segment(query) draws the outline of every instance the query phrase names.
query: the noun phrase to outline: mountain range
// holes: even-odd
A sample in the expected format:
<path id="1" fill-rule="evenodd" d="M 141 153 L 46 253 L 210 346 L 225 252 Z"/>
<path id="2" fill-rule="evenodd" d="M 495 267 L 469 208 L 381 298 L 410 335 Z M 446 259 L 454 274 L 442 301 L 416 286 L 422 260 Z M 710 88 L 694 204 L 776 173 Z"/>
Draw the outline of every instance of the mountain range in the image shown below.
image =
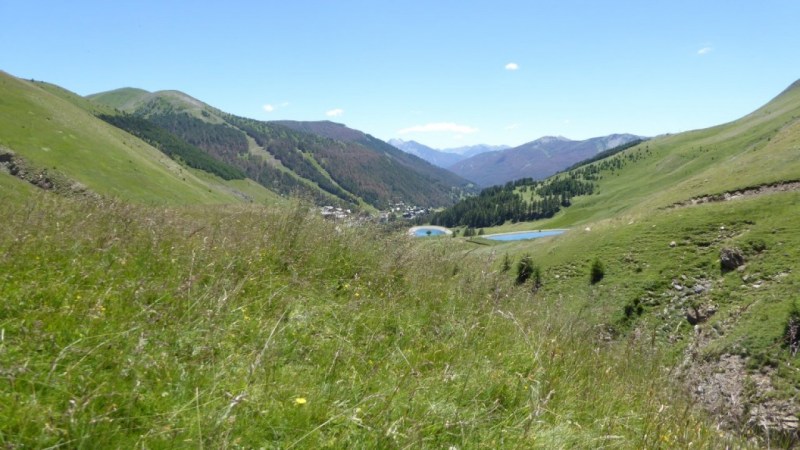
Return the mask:
<path id="1" fill-rule="evenodd" d="M 388 143 L 404 151 L 415 155 L 433 164 L 446 169 L 481 186 L 485 187 L 502 184 L 523 178 L 543 179 L 582 161 L 593 157 L 604 151 L 645 138 L 630 134 L 613 134 L 611 135 L 576 141 L 561 137 L 546 136 L 516 147 L 481 145 L 441 150 L 434 149 L 412 140 L 390 139 Z"/>
<path id="2" fill-rule="evenodd" d="M 503 150 L 511 147 L 504 145 L 495 146 L 483 144 L 445 149 L 435 149 L 420 143 L 413 140 L 406 141 L 401 139 L 389 139 L 388 143 L 406 152 L 419 157 L 437 166 L 447 169 L 457 163 L 471 157 L 485 152 Z"/>
<path id="3" fill-rule="evenodd" d="M 630 134 L 612 134 L 612 135 L 576 141 L 561 137 L 548 136 L 508 149 L 482 153 L 455 163 L 447 168 L 453 172 L 482 186 L 492 186 L 523 178 L 543 179 L 578 162 L 592 157 L 601 152 L 643 138 Z"/>
<path id="4" fill-rule="evenodd" d="M 398 202 L 427 206 L 442 206 L 452 203 L 471 189 L 468 181 L 364 133 L 334 123 L 264 122 L 228 114 L 180 91 L 151 92 L 134 88 L 125 88 L 82 97 L 52 84 L 21 80 L 4 73 L 0 75 L 6 101 L 0 103 L 0 114 L 8 117 L 5 127 L 19 127 L 6 133 L 0 143 L 13 150 L 18 158 L 28 159 L 36 165 L 55 167 L 69 179 L 85 184 L 99 194 L 125 193 L 125 178 L 147 169 L 138 166 L 143 156 L 148 170 L 156 168 L 171 180 L 161 180 L 153 174 L 134 191 L 149 191 L 143 198 L 180 196 L 182 192 L 195 199 L 197 187 L 206 192 L 223 192 L 238 198 L 254 198 L 251 194 L 239 191 L 231 185 L 262 186 L 280 196 L 300 194 L 318 203 L 379 208 Z M 117 163 L 109 162 L 108 177 L 87 177 L 86 169 L 106 157 L 132 164 L 127 170 Z M 53 118 L 67 115 L 73 119 L 63 121 L 57 134 L 51 129 L 23 136 L 21 131 L 53 125 Z M 60 135 L 82 136 L 81 143 L 95 142 L 96 146 L 81 146 L 81 152 L 69 153 L 67 149 L 80 143 L 66 145 Z M 41 111 L 26 123 L 17 110 Z M 159 185 L 168 186 L 177 183 L 168 195 L 155 195 Z M 106 148 L 106 153 L 98 155 L 98 148 Z M 190 179 L 199 185 L 188 187 Z M 115 148 L 119 153 L 108 153 Z"/>
<path id="5" fill-rule="evenodd" d="M 437 198 L 445 203 L 470 191 L 466 182 L 363 132 L 332 122 L 262 122 L 225 113 L 178 91 L 149 92 L 128 88 L 84 98 L 52 84 L 22 80 L 0 72 L 0 248 L 0 295 L 4 321 L 0 358 L 10 381 L 0 393 L 0 431 L 12 447 L 47 447 L 81 445 L 95 447 L 254 446 L 269 442 L 279 447 L 456 445 L 467 448 L 503 443 L 512 447 L 590 447 L 607 444 L 626 448 L 792 446 L 797 440 L 800 331 L 800 80 L 747 116 L 718 126 L 643 140 L 629 134 L 578 141 L 549 136 L 513 149 L 477 154 L 524 163 L 523 153 L 565 165 L 564 155 L 590 157 L 542 181 L 523 179 L 468 196 L 431 216 L 454 228 L 453 238 L 415 238 L 364 222 L 330 223 L 285 201 L 295 193 L 321 201 L 375 208 L 395 199 Z M 558 237 L 503 243 L 486 239 L 494 233 L 562 229 Z M 466 227 L 484 227 L 476 236 L 464 238 Z M 248 202 L 267 204 L 269 208 L 227 206 Z"/>

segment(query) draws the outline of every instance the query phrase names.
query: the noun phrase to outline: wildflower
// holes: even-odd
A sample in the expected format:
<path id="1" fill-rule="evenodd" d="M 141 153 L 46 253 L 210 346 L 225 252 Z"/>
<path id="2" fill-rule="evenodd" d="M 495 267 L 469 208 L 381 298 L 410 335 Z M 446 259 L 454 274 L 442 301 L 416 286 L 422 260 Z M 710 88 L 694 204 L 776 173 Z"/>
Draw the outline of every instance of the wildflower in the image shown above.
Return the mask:
<path id="1" fill-rule="evenodd" d="M 307 402 L 306 398 L 302 397 L 297 397 L 294 402 L 295 402 L 296 405 L 303 405 L 307 403 Z"/>

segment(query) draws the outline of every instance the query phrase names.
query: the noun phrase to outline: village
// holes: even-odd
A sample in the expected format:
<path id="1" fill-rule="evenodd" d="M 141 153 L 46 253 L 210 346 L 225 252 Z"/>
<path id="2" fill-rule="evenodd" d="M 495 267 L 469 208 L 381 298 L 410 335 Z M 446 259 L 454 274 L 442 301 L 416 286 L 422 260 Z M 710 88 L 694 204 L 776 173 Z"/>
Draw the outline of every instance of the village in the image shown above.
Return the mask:
<path id="1" fill-rule="evenodd" d="M 413 220 L 418 217 L 426 215 L 431 212 L 432 208 L 425 208 L 414 205 L 407 205 L 403 202 L 399 202 L 390 205 L 388 210 L 379 212 L 377 216 L 378 221 L 382 223 L 393 221 L 401 218 L 407 220 Z M 333 220 L 345 220 L 354 216 L 354 212 L 350 209 L 331 206 L 323 206 L 320 213 L 325 218 Z"/>

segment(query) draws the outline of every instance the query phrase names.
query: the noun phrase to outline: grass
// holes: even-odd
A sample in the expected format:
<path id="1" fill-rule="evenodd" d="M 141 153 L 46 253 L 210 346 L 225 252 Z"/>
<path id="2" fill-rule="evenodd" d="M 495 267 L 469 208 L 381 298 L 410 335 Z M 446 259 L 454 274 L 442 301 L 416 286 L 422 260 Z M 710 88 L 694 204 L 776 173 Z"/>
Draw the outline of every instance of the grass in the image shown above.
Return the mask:
<path id="1" fill-rule="evenodd" d="M 78 181 L 96 193 L 144 203 L 179 204 L 207 204 L 240 202 L 239 198 L 228 190 L 218 188 L 222 181 L 200 178 L 159 151 L 122 131 L 104 123 L 71 102 L 81 98 L 50 85 L 23 81 L 0 73 L 0 96 L 4 99 L 0 106 L 0 146 L 12 150 L 35 167 L 59 172 L 73 180 Z"/>
<path id="2" fill-rule="evenodd" d="M 135 105 L 144 101 L 151 96 L 151 92 L 136 88 L 122 88 L 111 91 L 93 94 L 86 97 L 90 100 L 92 104 L 103 104 L 113 108 L 129 112 Z"/>
<path id="3" fill-rule="evenodd" d="M 578 227 L 559 237 L 487 247 L 476 247 L 474 253 L 481 255 L 500 253 L 515 261 L 528 254 L 542 269 L 542 284 L 536 296 L 561 305 L 563 315 L 573 317 L 579 315 L 586 321 L 619 337 L 646 336 L 665 351 L 665 364 L 678 364 L 683 360 L 685 349 L 693 343 L 695 332 L 685 315 L 696 307 L 713 306 L 717 312 L 699 326 L 707 343 L 700 351 L 699 359 L 710 361 L 726 353 L 746 357 L 751 369 L 769 371 L 773 387 L 769 397 L 781 399 L 793 399 L 800 381 L 796 371 L 797 357 L 792 355 L 784 334 L 800 289 L 800 275 L 797 265 L 800 254 L 800 192 L 783 192 L 725 202 L 658 211 L 646 217 L 629 217 L 592 223 L 587 229 Z M 722 248 L 741 248 L 747 263 L 740 271 L 722 272 L 718 258 Z M 591 265 L 596 258 L 605 266 L 604 278 L 594 286 L 589 283 Z M 751 401 L 766 392 L 754 392 Z"/>
<path id="4" fill-rule="evenodd" d="M 515 285 L 512 274 L 494 270 L 495 256 L 487 258 L 458 239 L 416 240 L 370 228 L 348 228 L 320 220 L 301 205 L 272 209 L 238 206 L 176 210 L 103 201 L 83 203 L 43 195 L 28 201 L 9 201 L 0 214 L 0 297 L 0 444 L 12 447 L 238 447 L 301 448 L 347 447 L 488 448 L 654 448 L 743 446 L 742 442 L 721 435 L 675 391 L 660 349 L 635 340 L 606 343 L 594 338 L 593 321 L 563 312 L 562 304 Z M 608 265 L 605 278 L 612 278 L 613 265 Z"/>
<path id="5" fill-rule="evenodd" d="M 488 232 L 569 227 L 563 236 L 527 242 L 482 245 L 451 238 L 418 240 L 370 226 L 356 227 L 322 221 L 304 205 L 271 197 L 242 181 L 227 185 L 159 158 L 153 150 L 91 119 L 68 101 L 68 94 L 1 76 L 0 142 L 41 167 L 55 168 L 101 192 L 151 206 L 107 199 L 66 199 L 39 192 L 8 176 L 0 176 L 0 345 L 0 444 L 7 447 L 220 448 L 407 448 L 719 448 L 748 446 L 738 437 L 720 433 L 686 396 L 674 369 L 694 336 L 685 312 L 710 304 L 718 311 L 700 326 L 709 340 L 699 356 L 709 359 L 728 353 L 746 356 L 751 367 L 771 373 L 776 398 L 792 398 L 800 381 L 784 336 L 799 293 L 800 193 L 789 192 L 675 209 L 664 208 L 676 201 L 762 183 L 798 178 L 798 92 L 790 91 L 748 117 L 717 128 L 655 139 L 627 152 L 648 152 L 637 163 L 604 175 L 597 194 L 574 200 L 575 205 L 548 221 L 510 225 Z M 506 254 L 514 264 L 525 254 L 540 271 L 541 285 L 516 284 L 514 270 L 502 270 Z M 742 248 L 748 262 L 742 271 L 721 272 L 718 251 L 730 247 Z M 235 189 L 266 205 L 200 205 L 234 201 Z M 588 277 L 594 259 L 603 264 L 603 279 L 593 285 Z M 168 204 L 194 204 L 179 210 Z"/>
<path id="6" fill-rule="evenodd" d="M 613 157 L 624 160 L 629 155 L 639 155 L 639 160 L 615 171 L 605 171 L 594 195 L 574 198 L 572 206 L 558 214 L 551 220 L 541 221 L 534 226 L 544 228 L 563 228 L 628 215 L 638 216 L 693 197 L 718 193 L 781 181 L 800 179 L 800 155 L 797 151 L 800 139 L 800 88 L 795 88 L 779 96 L 755 112 L 737 121 L 711 128 L 673 135 L 657 137 Z"/>
<path id="7" fill-rule="evenodd" d="M 786 335 L 800 290 L 797 262 L 800 258 L 800 195 L 796 192 L 769 193 L 728 202 L 677 208 L 669 206 L 698 196 L 717 194 L 765 184 L 800 180 L 800 90 L 795 86 L 752 114 L 731 123 L 712 128 L 655 138 L 613 157 L 630 161 L 621 168 L 602 171 L 595 194 L 574 199 L 573 205 L 551 219 L 530 223 L 517 223 L 484 230 L 489 233 L 527 229 L 571 228 L 560 237 L 492 246 L 475 246 L 474 252 L 483 256 L 501 252 L 515 262 L 528 253 L 542 269 L 542 286 L 536 291 L 539 297 L 559 304 L 566 317 L 579 315 L 617 340 L 647 336 L 655 346 L 663 348 L 665 365 L 683 365 L 689 357 L 690 367 L 712 365 L 724 355 L 743 356 L 750 374 L 766 374 L 771 386 L 745 390 L 738 400 L 755 411 L 767 400 L 796 402 L 800 376 Z M 748 262 L 738 271 L 722 272 L 719 260 L 720 250 L 733 247 L 742 249 Z M 595 258 L 605 266 L 604 278 L 594 286 L 589 283 L 590 268 Z M 708 310 L 715 312 L 695 326 L 686 318 Z"/>
<path id="8" fill-rule="evenodd" d="M 9 176 L 0 172 L 0 189 L 9 201 L 16 202 L 34 195 L 38 189 L 31 184 L 13 177 Z"/>

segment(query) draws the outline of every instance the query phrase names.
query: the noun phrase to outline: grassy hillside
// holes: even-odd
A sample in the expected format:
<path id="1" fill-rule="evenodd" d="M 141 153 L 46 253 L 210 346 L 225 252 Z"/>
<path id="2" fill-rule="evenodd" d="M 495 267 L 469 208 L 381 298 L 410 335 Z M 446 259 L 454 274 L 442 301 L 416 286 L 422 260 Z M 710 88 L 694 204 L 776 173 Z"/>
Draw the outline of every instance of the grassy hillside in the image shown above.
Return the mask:
<path id="1" fill-rule="evenodd" d="M 575 175 L 594 182 L 595 194 L 572 198 L 572 205 L 548 220 L 503 225 L 485 232 L 519 229 L 570 228 L 561 237 L 499 245 L 480 239 L 474 251 L 485 256 L 501 253 L 514 263 L 527 254 L 539 269 L 541 282 L 536 294 L 545 302 L 556 302 L 566 316 L 577 316 L 594 324 L 608 339 L 646 341 L 667 351 L 663 364 L 674 369 L 699 406 L 711 411 L 724 426 L 745 432 L 756 430 L 796 441 L 800 415 L 798 361 L 800 314 L 800 191 L 800 126 L 800 90 L 796 84 L 756 112 L 729 124 L 670 136 L 659 137 L 604 160 L 576 169 Z M 722 266 L 722 254 L 738 253 L 744 263 L 733 270 Z M 589 274 L 595 260 L 603 268 L 601 280 L 591 284 Z"/>
<path id="2" fill-rule="evenodd" d="M 145 90 L 136 88 L 121 88 L 115 90 L 87 96 L 86 98 L 97 104 L 105 105 L 118 110 L 131 112 L 136 106 L 147 98 L 151 96 L 151 93 Z"/>
<path id="3" fill-rule="evenodd" d="M 606 136 L 592 138 L 580 141 L 574 141 L 561 137 L 548 136 L 515 147 L 497 151 L 484 152 L 453 164 L 449 169 L 460 176 L 471 180 L 484 187 L 500 185 L 523 178 L 542 180 L 583 160 L 594 157 L 604 151 L 643 138 L 628 134 L 613 134 Z"/>
<path id="4" fill-rule="evenodd" d="M 31 184 L 9 175 L 0 170 L 0 189 L 4 194 L 4 199 L 8 202 L 18 202 L 30 197 L 35 193 L 38 188 Z"/>
<path id="5" fill-rule="evenodd" d="M 742 191 L 743 187 L 800 179 L 798 156 L 800 92 L 792 88 L 755 113 L 728 125 L 656 139 L 576 170 L 576 176 L 594 182 L 594 195 L 573 197 L 572 205 L 546 221 L 502 226 L 531 228 L 570 227 L 559 237 L 505 244 L 455 238 L 412 239 L 371 225 L 349 226 L 323 221 L 306 205 L 293 201 L 271 207 L 207 203 L 262 202 L 273 195 L 250 179 L 223 181 L 207 173 L 181 166 L 138 139 L 91 116 L 91 105 L 55 88 L 1 76 L 0 81 L 0 147 L 13 150 L 40 170 L 55 170 L 111 197 L 61 197 L 0 172 L 0 391 L 0 445 L 8 447 L 207 448 L 744 448 L 766 442 L 744 440 L 768 432 L 770 445 L 787 446 L 797 439 L 800 329 L 800 194 L 792 183 L 781 189 Z M 346 145 L 272 124 L 255 127 L 235 153 L 243 158 L 268 151 L 278 137 L 291 137 L 296 145 L 286 147 L 335 186 L 345 186 L 320 156 Z M 188 123 L 226 126 L 212 110 L 196 109 Z M 162 113 L 186 100 L 177 93 L 151 106 Z M 744 265 L 728 270 L 721 265 L 722 252 L 739 254 Z M 736 199 L 689 204 L 691 198 L 715 199 L 730 190 L 741 190 Z M 137 102 L 151 94 L 122 91 L 116 103 Z M 284 174 L 302 161 L 264 162 Z"/>
<path id="6" fill-rule="evenodd" d="M 218 159 L 243 171 L 251 178 L 283 194 L 290 194 L 298 190 L 322 203 L 357 204 L 367 208 L 385 208 L 388 204 L 399 201 L 426 206 L 439 206 L 453 203 L 467 188 L 467 181 L 359 131 L 329 122 L 266 122 L 230 115 L 177 91 L 163 91 L 150 94 L 129 95 L 127 90 L 91 95 L 91 100 L 111 106 L 121 107 L 126 111 L 146 118 L 191 144 L 204 149 Z M 119 97 L 134 98 L 122 102 Z"/>
<path id="7" fill-rule="evenodd" d="M 719 433 L 702 415 L 693 413 L 686 397 L 674 394 L 670 374 L 662 370 L 663 351 L 634 341 L 605 342 L 593 338 L 592 325 L 562 312 L 561 305 L 532 294 L 527 286 L 514 286 L 512 275 L 491 269 L 496 260 L 463 252 L 469 248 L 455 239 L 421 242 L 367 228 L 341 228 L 321 220 L 301 206 L 275 211 L 241 207 L 191 209 L 180 212 L 105 202 L 82 202 L 39 195 L 37 200 L 0 209 L 0 297 L 0 369 L 0 443 L 12 447 L 99 447 L 442 448 L 594 448 L 742 447 L 744 443 Z"/>
<path id="8" fill-rule="evenodd" d="M 80 99 L 52 86 L 24 81 L 5 74 L 0 75 L 0 147 L 12 151 L 36 168 L 61 174 L 84 185 L 96 193 L 147 203 L 197 204 L 204 203 L 227 203 L 241 201 L 222 180 L 203 180 L 159 151 L 136 138 L 100 120 L 73 102 Z"/>
<path id="9" fill-rule="evenodd" d="M 658 137 L 614 157 L 623 161 L 630 155 L 641 155 L 636 163 L 628 164 L 624 169 L 611 171 L 605 175 L 595 195 L 575 200 L 575 208 L 570 208 L 554 224 L 568 224 L 611 217 L 625 211 L 638 214 L 692 198 L 776 182 L 800 179 L 800 87 L 796 83 L 763 107 L 742 119 L 721 126 L 674 135 Z"/>

